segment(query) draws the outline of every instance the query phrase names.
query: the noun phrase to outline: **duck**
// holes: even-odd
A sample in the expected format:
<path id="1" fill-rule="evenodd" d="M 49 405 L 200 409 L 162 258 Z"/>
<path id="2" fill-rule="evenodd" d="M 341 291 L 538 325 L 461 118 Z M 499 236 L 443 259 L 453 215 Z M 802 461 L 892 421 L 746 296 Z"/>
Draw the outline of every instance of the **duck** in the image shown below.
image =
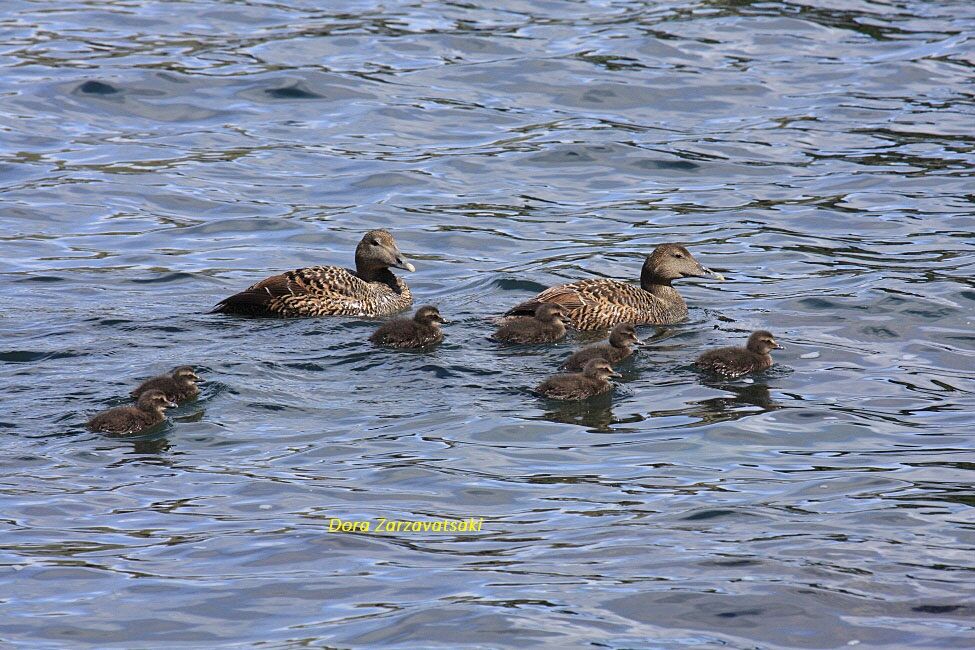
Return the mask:
<path id="1" fill-rule="evenodd" d="M 151 389 L 157 389 L 162 391 L 170 401 L 178 404 L 197 397 L 200 393 L 197 383 L 201 380 L 191 366 L 178 366 L 169 373 L 150 378 L 144 381 L 130 393 L 131 398 L 138 399 L 141 394 Z"/>
<path id="2" fill-rule="evenodd" d="M 545 303 L 539 306 L 532 316 L 517 316 L 503 321 L 491 337 L 494 341 L 516 344 L 536 344 L 554 342 L 563 338 L 567 332 L 562 320 L 565 316 L 565 309 L 559 304 Z"/>
<path id="3" fill-rule="evenodd" d="M 765 330 L 752 332 L 745 347 L 724 347 L 711 350 L 702 354 L 696 359 L 695 364 L 699 369 L 729 378 L 736 378 L 751 373 L 765 370 L 772 366 L 773 362 L 770 351 L 774 349 L 785 349 L 778 344 L 770 332 Z"/>
<path id="4" fill-rule="evenodd" d="M 401 318 L 392 319 L 379 327 L 369 338 L 374 344 L 404 349 L 409 348 L 421 348 L 439 344 L 443 339 L 443 334 L 440 325 L 447 322 L 441 315 L 437 306 L 426 305 L 419 308 L 411 319 Z"/>
<path id="5" fill-rule="evenodd" d="M 556 303 L 564 306 L 571 325 L 579 330 L 604 330 L 625 322 L 636 324 L 669 324 L 679 322 L 687 317 L 687 305 L 672 284 L 674 280 L 689 277 L 699 277 L 725 280 L 722 275 L 703 266 L 695 259 L 684 245 L 676 243 L 665 243 L 657 246 L 646 258 L 642 267 L 640 287 L 621 281 L 603 278 L 581 280 L 548 288 L 529 300 L 518 304 L 507 312 L 505 316 L 530 315 L 543 303 Z"/>
<path id="6" fill-rule="evenodd" d="M 631 346 L 640 344 L 634 325 L 630 323 L 622 323 L 615 326 L 610 333 L 608 342 L 589 346 L 572 354 L 565 362 L 561 368 L 569 371 L 576 372 L 581 371 L 587 362 L 592 359 L 601 358 L 607 360 L 611 366 L 616 364 L 632 355 L 634 350 Z"/>
<path id="7" fill-rule="evenodd" d="M 536 387 L 536 392 L 547 398 L 559 400 L 581 400 L 608 392 L 613 389 L 613 384 L 609 381 L 609 377 L 617 377 L 622 376 L 613 370 L 609 362 L 601 357 L 588 360 L 581 373 L 570 373 L 551 376 Z"/>
<path id="8" fill-rule="evenodd" d="M 102 412 L 91 418 L 87 424 L 89 431 L 118 435 L 128 435 L 138 433 L 164 421 L 165 417 L 164 413 L 166 408 L 173 408 L 177 405 L 170 401 L 164 392 L 158 389 L 150 389 L 141 394 L 135 406 L 126 406 L 113 408 Z"/>
<path id="9" fill-rule="evenodd" d="M 216 313 L 279 318 L 337 316 L 383 317 L 408 309 L 412 304 L 412 295 L 405 281 L 392 273 L 391 267 L 414 273 L 415 267 L 404 258 L 390 232 L 384 229 L 367 231 L 355 249 L 355 270 L 334 266 L 317 266 L 297 269 L 269 277 L 219 302 L 210 312 Z"/>

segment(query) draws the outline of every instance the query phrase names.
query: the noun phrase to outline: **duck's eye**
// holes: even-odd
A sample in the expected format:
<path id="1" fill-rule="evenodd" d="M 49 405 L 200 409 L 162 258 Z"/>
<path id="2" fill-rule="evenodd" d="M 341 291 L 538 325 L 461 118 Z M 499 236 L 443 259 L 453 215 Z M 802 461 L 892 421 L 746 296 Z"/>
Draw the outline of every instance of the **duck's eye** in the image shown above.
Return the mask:
<path id="1" fill-rule="evenodd" d="M 369 243 L 374 246 L 379 246 L 380 244 L 379 240 L 378 239 L 374 239 Z"/>
<path id="2" fill-rule="evenodd" d="M 677 252 L 672 255 L 676 258 L 682 258 L 684 257 L 683 253 Z"/>

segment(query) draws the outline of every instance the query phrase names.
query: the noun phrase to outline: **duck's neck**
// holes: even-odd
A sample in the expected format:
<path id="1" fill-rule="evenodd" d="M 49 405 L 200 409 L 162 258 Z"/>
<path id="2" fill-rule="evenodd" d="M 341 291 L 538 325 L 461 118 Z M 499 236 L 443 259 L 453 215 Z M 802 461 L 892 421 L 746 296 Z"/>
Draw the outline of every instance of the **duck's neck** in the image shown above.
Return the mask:
<path id="1" fill-rule="evenodd" d="M 760 353 L 762 352 L 751 351 L 754 356 L 757 360 L 760 367 L 765 368 L 771 367 L 773 363 L 770 352 Z"/>
<path id="2" fill-rule="evenodd" d="M 386 267 L 378 267 L 362 264 L 357 261 L 356 270 L 356 275 L 361 279 L 367 282 L 379 282 L 387 285 L 395 292 L 400 293 L 400 285 L 395 275 Z"/>
<path id="3" fill-rule="evenodd" d="M 641 288 L 661 300 L 667 303 L 681 303 L 683 300 L 677 290 L 672 287 L 671 280 L 656 277 L 646 272 L 646 269 L 641 277 Z"/>

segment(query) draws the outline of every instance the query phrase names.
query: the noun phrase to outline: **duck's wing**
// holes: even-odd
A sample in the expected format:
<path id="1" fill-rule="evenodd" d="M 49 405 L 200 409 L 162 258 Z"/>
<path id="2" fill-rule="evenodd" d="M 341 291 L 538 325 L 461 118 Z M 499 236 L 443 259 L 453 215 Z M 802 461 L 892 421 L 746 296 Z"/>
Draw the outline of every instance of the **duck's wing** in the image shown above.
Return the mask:
<path id="1" fill-rule="evenodd" d="M 541 292 L 531 299 L 516 305 L 504 315 L 533 315 L 538 306 L 546 302 L 560 304 L 570 311 L 596 305 L 618 305 L 636 308 L 645 308 L 646 304 L 654 300 L 653 296 L 640 288 L 627 283 L 609 279 L 589 279 L 551 287 Z"/>
<path id="2" fill-rule="evenodd" d="M 351 298 L 356 297 L 368 289 L 368 284 L 348 269 L 331 266 L 317 266 L 298 269 L 269 277 L 223 300 L 214 307 L 211 313 L 222 313 L 261 316 L 277 316 L 286 315 L 290 304 L 303 298 L 322 298 L 331 297 L 339 299 L 344 296 Z"/>

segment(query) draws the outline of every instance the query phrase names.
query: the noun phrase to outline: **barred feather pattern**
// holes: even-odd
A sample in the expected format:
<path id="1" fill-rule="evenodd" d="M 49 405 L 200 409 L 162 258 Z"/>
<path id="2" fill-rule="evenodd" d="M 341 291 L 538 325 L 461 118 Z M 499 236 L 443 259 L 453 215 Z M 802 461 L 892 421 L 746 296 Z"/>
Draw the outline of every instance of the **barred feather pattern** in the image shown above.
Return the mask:
<path id="1" fill-rule="evenodd" d="M 294 270 L 268 278 L 224 300 L 215 307 L 214 312 L 283 317 L 354 316 L 377 317 L 389 315 L 409 308 L 412 303 L 412 295 L 405 281 L 386 271 L 387 281 L 365 281 L 350 269 L 332 266 L 317 266 Z"/>
<path id="2" fill-rule="evenodd" d="M 537 305 L 546 302 L 562 304 L 566 309 L 566 317 L 577 330 L 604 330 L 625 322 L 637 324 L 659 324 L 676 323 L 687 317 L 687 306 L 677 291 L 669 286 L 660 285 L 661 297 L 639 287 L 623 282 L 607 279 L 587 279 L 546 289 L 530 300 L 520 304 L 509 311 L 509 315 L 531 313 Z"/>

